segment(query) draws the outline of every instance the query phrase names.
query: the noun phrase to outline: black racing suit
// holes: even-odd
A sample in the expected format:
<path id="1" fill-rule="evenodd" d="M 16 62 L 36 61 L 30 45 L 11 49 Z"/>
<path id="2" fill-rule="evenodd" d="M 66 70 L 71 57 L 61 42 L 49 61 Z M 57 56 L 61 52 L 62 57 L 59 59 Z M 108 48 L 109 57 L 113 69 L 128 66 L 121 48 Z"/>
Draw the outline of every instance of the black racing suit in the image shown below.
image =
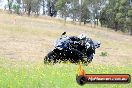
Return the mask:
<path id="1" fill-rule="evenodd" d="M 74 48 L 83 53 L 84 54 L 86 54 L 88 62 L 89 60 L 90 62 L 93 58 L 93 55 L 95 52 L 94 44 L 92 40 L 89 38 L 82 39 L 82 40 L 75 36 L 70 36 L 72 37 L 69 37 L 71 41 L 72 41 L 70 45 L 73 47 L 71 48 Z M 90 45 L 90 47 L 88 48 L 86 47 L 86 43 L 89 43 Z M 82 44 L 82 42 L 83 42 L 83 43 Z"/>

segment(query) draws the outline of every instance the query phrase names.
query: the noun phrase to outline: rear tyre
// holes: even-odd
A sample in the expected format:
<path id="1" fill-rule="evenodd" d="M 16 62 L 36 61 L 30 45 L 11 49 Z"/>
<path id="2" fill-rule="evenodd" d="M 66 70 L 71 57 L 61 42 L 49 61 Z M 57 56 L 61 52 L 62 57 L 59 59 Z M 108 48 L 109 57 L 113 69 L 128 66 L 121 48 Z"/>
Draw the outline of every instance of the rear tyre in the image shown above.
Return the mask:
<path id="1" fill-rule="evenodd" d="M 50 63 L 54 64 L 55 62 L 56 64 L 57 56 L 53 51 L 52 51 L 48 53 L 47 56 L 44 57 L 44 62 L 45 64 Z"/>

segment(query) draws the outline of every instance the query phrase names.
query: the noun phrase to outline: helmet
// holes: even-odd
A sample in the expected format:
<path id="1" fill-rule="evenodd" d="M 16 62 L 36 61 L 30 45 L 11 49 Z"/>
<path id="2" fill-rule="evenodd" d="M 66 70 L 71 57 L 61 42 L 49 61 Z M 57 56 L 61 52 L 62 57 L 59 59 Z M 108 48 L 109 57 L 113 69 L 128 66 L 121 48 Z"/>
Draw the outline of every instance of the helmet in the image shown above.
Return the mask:
<path id="1" fill-rule="evenodd" d="M 86 35 L 85 34 L 81 34 L 77 37 L 80 39 L 85 39 L 86 37 Z"/>

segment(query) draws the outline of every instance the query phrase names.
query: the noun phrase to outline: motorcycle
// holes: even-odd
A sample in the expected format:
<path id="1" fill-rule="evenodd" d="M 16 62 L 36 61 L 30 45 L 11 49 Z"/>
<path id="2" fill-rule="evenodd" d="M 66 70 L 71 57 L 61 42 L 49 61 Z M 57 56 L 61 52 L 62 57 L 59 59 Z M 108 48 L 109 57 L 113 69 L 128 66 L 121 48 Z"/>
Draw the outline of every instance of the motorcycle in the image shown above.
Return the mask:
<path id="1" fill-rule="evenodd" d="M 95 49 L 100 47 L 100 43 L 99 42 L 95 42 L 93 41 L 89 38 L 86 39 L 81 41 L 75 36 L 72 37 L 64 36 L 66 34 L 65 32 L 60 36 L 62 37 L 58 39 L 54 45 L 55 48 L 45 56 L 44 61 L 45 63 L 49 62 L 47 63 L 56 63 L 62 61 L 69 61 L 73 63 L 77 63 L 81 61 L 83 63 L 87 63 L 91 62 L 93 58 L 93 54 L 95 54 Z"/>

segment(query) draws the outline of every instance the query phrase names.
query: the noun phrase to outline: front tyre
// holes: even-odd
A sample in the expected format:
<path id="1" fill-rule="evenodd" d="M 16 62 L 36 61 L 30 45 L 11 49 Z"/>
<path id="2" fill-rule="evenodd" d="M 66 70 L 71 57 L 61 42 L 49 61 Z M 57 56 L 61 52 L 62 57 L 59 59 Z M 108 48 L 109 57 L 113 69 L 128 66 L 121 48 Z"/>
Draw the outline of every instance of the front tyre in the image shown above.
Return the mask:
<path id="1" fill-rule="evenodd" d="M 93 58 L 93 54 L 91 54 L 87 59 L 88 62 L 90 63 L 91 62 Z"/>

